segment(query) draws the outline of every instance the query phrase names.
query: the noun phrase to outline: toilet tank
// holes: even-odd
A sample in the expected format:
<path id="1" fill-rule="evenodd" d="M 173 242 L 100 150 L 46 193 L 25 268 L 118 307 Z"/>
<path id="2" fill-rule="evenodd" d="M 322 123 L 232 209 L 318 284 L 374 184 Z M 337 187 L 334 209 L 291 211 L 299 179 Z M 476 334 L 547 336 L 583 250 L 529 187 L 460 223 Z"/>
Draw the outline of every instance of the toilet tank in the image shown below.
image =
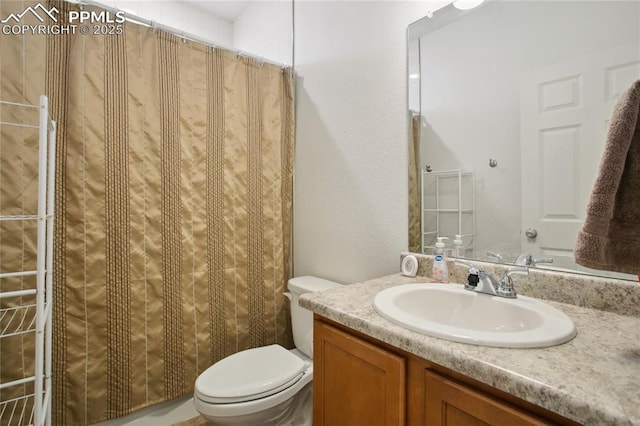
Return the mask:
<path id="1" fill-rule="evenodd" d="M 338 283 L 319 278 L 310 276 L 303 276 L 290 279 L 288 283 L 288 289 L 290 294 L 291 304 L 291 317 L 293 338 L 296 348 L 311 358 L 313 357 L 313 312 L 299 306 L 299 298 L 302 294 L 326 290 L 341 285 Z"/>

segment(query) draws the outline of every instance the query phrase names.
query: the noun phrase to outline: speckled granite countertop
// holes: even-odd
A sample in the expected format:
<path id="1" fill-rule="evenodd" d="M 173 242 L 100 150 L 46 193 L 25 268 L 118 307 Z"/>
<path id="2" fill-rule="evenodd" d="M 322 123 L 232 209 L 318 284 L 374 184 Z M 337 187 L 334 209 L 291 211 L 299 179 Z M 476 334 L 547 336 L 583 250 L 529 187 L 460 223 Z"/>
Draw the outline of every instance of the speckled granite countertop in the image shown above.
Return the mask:
<path id="1" fill-rule="evenodd" d="M 356 284 L 348 285 L 322 292 L 302 295 L 300 305 L 324 317 L 423 358 L 463 374 L 578 422 L 588 425 L 640 425 L 640 318 L 551 301 L 546 302 L 570 316 L 577 327 L 578 335 L 568 343 L 554 347 L 538 349 L 510 349 L 485 347 L 453 342 L 427 336 L 396 326 L 376 313 L 372 305 L 375 294 L 386 288 L 412 282 L 429 282 L 425 277 L 410 278 L 397 274 Z"/>

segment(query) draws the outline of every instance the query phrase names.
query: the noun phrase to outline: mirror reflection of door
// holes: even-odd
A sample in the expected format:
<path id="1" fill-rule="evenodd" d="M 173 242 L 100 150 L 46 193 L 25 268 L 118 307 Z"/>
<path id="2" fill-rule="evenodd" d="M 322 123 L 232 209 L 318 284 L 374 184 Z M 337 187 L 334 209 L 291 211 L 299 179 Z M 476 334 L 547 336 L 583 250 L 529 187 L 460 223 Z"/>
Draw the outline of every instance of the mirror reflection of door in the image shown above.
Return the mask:
<path id="1" fill-rule="evenodd" d="M 555 267 L 566 268 L 578 268 L 573 259 L 573 250 L 577 234 L 583 223 L 587 205 L 604 146 L 609 119 L 618 96 L 640 76 L 640 53 L 632 46 L 616 48 L 543 67 L 533 71 L 522 80 L 521 91 L 521 149 L 522 159 L 522 252 L 530 253 L 537 257 L 553 257 Z M 527 236 L 526 229 L 535 230 L 536 238 Z"/>
<path id="2" fill-rule="evenodd" d="M 596 275 L 637 280 L 637 277 L 579 267 L 573 263 L 573 250 L 578 230 L 582 223 L 606 138 L 607 123 L 618 94 L 626 89 L 640 74 L 640 5 L 639 1 L 525 1 L 493 0 L 465 13 L 446 7 L 411 25 L 408 32 L 409 108 L 420 113 L 420 169 L 430 164 L 434 171 L 456 169 L 473 171 L 476 195 L 474 206 L 475 233 L 469 259 L 513 263 L 525 253 L 536 258 L 554 258 L 554 264 L 539 267 L 575 271 Z M 527 238 L 525 232 L 529 228 L 537 230 L 538 238 Z M 486 256 L 489 251 L 500 254 L 500 259 Z M 489 159 L 497 160 L 497 167 L 491 167 Z"/>

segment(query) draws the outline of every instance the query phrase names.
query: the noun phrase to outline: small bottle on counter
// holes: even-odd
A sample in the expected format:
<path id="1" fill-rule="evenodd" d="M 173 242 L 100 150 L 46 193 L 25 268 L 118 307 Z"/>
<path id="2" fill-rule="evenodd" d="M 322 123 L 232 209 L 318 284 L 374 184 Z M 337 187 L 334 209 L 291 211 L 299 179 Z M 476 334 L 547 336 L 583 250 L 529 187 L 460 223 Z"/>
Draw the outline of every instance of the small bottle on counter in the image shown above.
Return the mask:
<path id="1" fill-rule="evenodd" d="M 460 235 L 455 235 L 455 238 L 453 242 L 453 249 L 450 256 L 458 258 L 463 258 L 465 253 L 465 250 L 463 246 L 462 236 Z"/>
<path id="2" fill-rule="evenodd" d="M 448 239 L 447 237 L 437 237 L 434 261 L 432 271 L 432 278 L 434 282 L 443 283 L 448 283 L 448 271 L 447 260 L 444 247 L 445 247 L 443 240 Z"/>

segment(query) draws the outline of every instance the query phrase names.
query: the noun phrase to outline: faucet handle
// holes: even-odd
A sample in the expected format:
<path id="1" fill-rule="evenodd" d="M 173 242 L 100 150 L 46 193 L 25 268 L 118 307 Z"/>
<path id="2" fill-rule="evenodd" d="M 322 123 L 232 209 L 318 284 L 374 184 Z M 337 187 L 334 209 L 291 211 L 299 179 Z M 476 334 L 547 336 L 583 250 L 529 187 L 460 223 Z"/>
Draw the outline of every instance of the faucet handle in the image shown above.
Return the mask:
<path id="1" fill-rule="evenodd" d="M 529 268 L 521 266 L 514 266 L 509 268 L 505 273 L 499 286 L 498 285 L 497 293 L 499 296 L 509 298 L 516 298 L 517 294 L 515 290 L 511 276 L 513 274 L 518 273 L 529 274 Z"/>
<path id="2" fill-rule="evenodd" d="M 521 253 L 515 261 L 515 265 L 522 266 L 534 266 L 540 263 L 549 263 L 547 264 L 553 263 L 553 258 L 549 257 L 545 258 L 534 258 L 531 254 L 525 253 Z"/>
<path id="3" fill-rule="evenodd" d="M 532 265 L 534 261 L 532 255 L 527 253 L 521 253 L 517 258 L 515 262 L 515 265 L 522 266 L 528 266 Z"/>
<path id="4" fill-rule="evenodd" d="M 531 261 L 534 266 L 540 263 L 547 264 L 552 264 L 554 260 L 550 257 L 546 257 L 548 258 L 535 258 Z"/>
<path id="5" fill-rule="evenodd" d="M 468 261 L 460 259 L 455 259 L 455 264 L 460 265 L 466 267 L 469 271 L 470 274 L 478 275 L 481 272 L 485 272 L 476 265 Z"/>
<path id="6" fill-rule="evenodd" d="M 496 252 L 488 251 L 486 252 L 487 256 L 495 258 L 498 262 L 499 263 L 504 263 L 504 259 L 502 255 Z"/>
<path id="7" fill-rule="evenodd" d="M 456 258 L 454 262 L 456 264 L 467 267 L 468 269 L 475 268 L 477 267 L 472 263 L 466 260 Z"/>
<path id="8" fill-rule="evenodd" d="M 472 263 L 465 260 L 460 259 L 456 259 L 454 263 L 459 265 L 464 266 L 468 269 L 469 274 L 467 278 L 467 283 L 464 284 L 464 288 L 468 290 L 472 290 L 476 288 L 480 280 L 479 276 L 482 270 Z"/>
<path id="9" fill-rule="evenodd" d="M 513 274 L 518 273 L 527 274 L 529 273 L 529 269 L 528 267 L 520 266 L 511 266 L 513 267 L 509 267 L 505 273 L 504 277 L 508 277 Z"/>

